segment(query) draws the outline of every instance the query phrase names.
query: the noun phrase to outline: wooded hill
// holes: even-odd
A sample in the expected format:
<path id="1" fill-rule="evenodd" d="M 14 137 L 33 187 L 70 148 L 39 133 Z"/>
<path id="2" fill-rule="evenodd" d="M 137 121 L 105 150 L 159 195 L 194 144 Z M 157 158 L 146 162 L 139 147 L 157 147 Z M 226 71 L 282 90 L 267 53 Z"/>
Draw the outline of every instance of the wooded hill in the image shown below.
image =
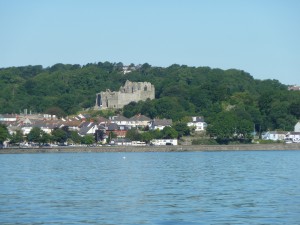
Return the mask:
<path id="1" fill-rule="evenodd" d="M 134 81 L 148 81 L 155 85 L 157 99 L 149 101 L 129 104 L 120 112 L 129 117 L 139 113 L 151 117 L 170 118 L 174 121 L 182 121 L 188 116 L 204 116 L 206 122 L 211 125 L 210 132 L 230 125 L 231 129 L 238 129 L 241 133 L 245 128 L 258 131 L 279 129 L 280 130 L 293 130 L 294 125 L 300 117 L 300 91 L 288 91 L 286 86 L 275 80 L 256 80 L 248 73 L 240 70 L 232 69 L 228 70 L 214 69 L 207 67 L 190 67 L 183 65 L 172 65 L 166 68 L 149 66 L 146 62 L 131 72 L 124 75 L 122 63 L 99 62 L 82 66 L 66 64 L 59 64 L 46 68 L 39 66 L 13 67 L 0 69 L 0 113 L 19 113 L 25 109 L 40 113 L 55 112 L 61 115 L 73 114 L 85 108 L 94 107 L 96 94 L 107 89 L 118 90 L 127 80 Z"/>

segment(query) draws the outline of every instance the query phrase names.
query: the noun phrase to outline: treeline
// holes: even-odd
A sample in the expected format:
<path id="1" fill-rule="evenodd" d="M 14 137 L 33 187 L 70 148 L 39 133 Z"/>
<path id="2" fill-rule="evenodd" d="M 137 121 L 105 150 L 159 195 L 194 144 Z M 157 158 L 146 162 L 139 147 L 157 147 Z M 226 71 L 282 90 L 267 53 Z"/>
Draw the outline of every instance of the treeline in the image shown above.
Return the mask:
<path id="1" fill-rule="evenodd" d="M 241 70 L 232 69 L 228 70 L 214 69 L 207 67 L 191 67 L 175 64 L 166 68 L 150 66 L 146 63 L 137 67 L 130 65 L 136 69 L 127 74 L 123 74 L 123 63 L 100 62 L 83 65 L 57 64 L 51 67 L 45 68 L 38 66 L 13 67 L 0 69 L 0 113 L 18 113 L 22 110 L 27 109 L 33 112 L 55 113 L 61 116 L 73 114 L 85 108 L 93 107 L 95 103 L 95 94 L 106 89 L 116 90 L 128 80 L 133 81 L 148 81 L 155 85 L 157 99 L 145 102 L 131 103 L 120 112 L 127 117 L 140 113 L 152 118 L 156 117 L 173 119 L 173 121 L 184 121 L 187 116 L 203 116 L 209 125 L 209 133 L 225 139 L 234 134 L 246 138 L 250 131 L 281 130 L 293 130 L 294 125 L 300 117 L 300 91 L 288 91 L 286 86 L 275 80 L 256 80 L 248 73 Z"/>
<path id="2" fill-rule="evenodd" d="M 82 137 L 75 131 L 71 131 L 66 127 L 59 128 L 55 128 L 50 134 L 45 132 L 39 127 L 33 127 L 27 135 L 24 135 L 21 130 L 16 130 L 16 132 L 10 135 L 8 130 L 5 125 L 0 123 L 0 149 L 3 145 L 3 141 L 9 140 L 9 145 L 15 146 L 17 145 L 21 147 L 26 147 L 26 145 L 24 145 L 26 142 L 37 144 L 40 146 L 49 146 L 49 143 L 56 143 L 64 146 L 66 141 L 69 144 L 83 144 L 90 145 L 95 143 L 95 136 L 90 134 Z M 27 143 L 27 148 L 29 145 Z"/>

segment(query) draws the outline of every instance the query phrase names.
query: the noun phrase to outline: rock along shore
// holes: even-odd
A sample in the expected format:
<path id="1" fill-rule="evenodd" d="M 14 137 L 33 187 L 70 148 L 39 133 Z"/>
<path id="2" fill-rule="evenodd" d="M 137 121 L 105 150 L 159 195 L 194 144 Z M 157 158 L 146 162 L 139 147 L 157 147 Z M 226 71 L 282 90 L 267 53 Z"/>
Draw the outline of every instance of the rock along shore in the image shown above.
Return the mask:
<path id="1" fill-rule="evenodd" d="M 295 144 L 258 144 L 236 145 L 194 145 L 184 146 L 180 145 L 176 146 L 110 146 L 88 147 L 55 147 L 49 148 L 45 147 L 39 148 L 8 148 L 0 149 L 0 154 L 11 154 L 34 153 L 67 153 L 90 152 L 182 152 L 205 151 L 250 151 L 273 150 L 300 150 L 300 144 L 299 143 Z"/>

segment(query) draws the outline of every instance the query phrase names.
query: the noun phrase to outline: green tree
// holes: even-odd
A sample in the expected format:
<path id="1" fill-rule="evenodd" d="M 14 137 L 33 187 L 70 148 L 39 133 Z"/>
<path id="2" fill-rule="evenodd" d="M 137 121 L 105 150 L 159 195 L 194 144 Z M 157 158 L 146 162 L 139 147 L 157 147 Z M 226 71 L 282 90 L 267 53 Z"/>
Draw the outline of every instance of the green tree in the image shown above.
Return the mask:
<path id="1" fill-rule="evenodd" d="M 147 99 L 143 104 L 141 108 L 141 111 L 140 111 L 142 115 L 145 115 L 152 119 L 156 117 L 158 115 L 157 112 L 156 107 L 155 109 L 155 104 L 153 100 Z"/>
<path id="2" fill-rule="evenodd" d="M 51 107 L 49 108 L 44 112 L 51 115 L 55 115 L 59 118 L 64 117 L 67 115 L 61 108 L 57 107 Z"/>
<path id="3" fill-rule="evenodd" d="M 140 109 L 140 105 L 143 103 L 131 102 L 130 103 L 125 106 L 124 105 L 123 111 L 123 115 L 128 118 L 129 118 L 139 113 Z"/>
<path id="4" fill-rule="evenodd" d="M 107 143 L 111 143 L 110 142 L 112 139 L 117 137 L 117 135 L 113 132 L 111 130 L 111 133 L 110 131 L 107 139 Z"/>
<path id="5" fill-rule="evenodd" d="M 16 130 L 16 132 L 11 135 L 10 142 L 12 144 L 17 144 L 23 142 L 24 138 L 23 134 L 21 130 Z"/>
<path id="6" fill-rule="evenodd" d="M 217 117 L 208 125 L 207 130 L 208 134 L 212 136 L 213 137 L 217 138 L 217 141 L 222 144 L 228 144 L 231 139 L 233 138 L 236 133 L 236 124 L 237 120 L 232 112 L 225 112 L 217 115 Z"/>
<path id="7" fill-rule="evenodd" d="M 70 131 L 70 138 L 74 144 L 75 143 L 78 144 L 82 142 L 82 137 L 75 131 Z"/>
<path id="8" fill-rule="evenodd" d="M 154 135 L 150 132 L 143 132 L 141 135 L 141 140 L 147 143 L 149 143 L 153 138 L 154 140 Z"/>
<path id="9" fill-rule="evenodd" d="M 150 130 L 149 132 L 152 137 L 152 139 L 159 139 L 163 138 L 163 132 L 157 129 L 155 130 Z"/>
<path id="10" fill-rule="evenodd" d="M 126 134 L 126 138 L 127 138 L 132 141 L 140 141 L 142 139 L 142 135 L 139 133 L 137 129 L 131 128 L 133 129 L 128 130 Z"/>
<path id="11" fill-rule="evenodd" d="M 188 124 L 183 122 L 179 122 L 174 125 L 174 129 L 178 132 L 178 137 L 180 137 L 190 135 L 190 128 L 186 125 Z"/>
<path id="12" fill-rule="evenodd" d="M 95 143 L 95 137 L 93 135 L 89 134 L 90 135 L 85 135 L 82 139 L 82 143 L 87 145 L 91 145 L 91 144 Z"/>
<path id="13" fill-rule="evenodd" d="M 208 126 L 207 128 L 207 132 L 210 136 L 215 137 L 219 144 L 227 144 L 233 141 L 245 142 L 249 142 L 252 136 L 251 133 L 253 131 L 254 123 L 240 116 L 237 116 L 234 111 L 226 111 L 228 112 L 223 112 L 217 115 L 211 122 Z"/>
<path id="14" fill-rule="evenodd" d="M 178 138 L 178 133 L 174 128 L 166 126 L 162 131 L 163 138 L 168 139 L 173 139 Z"/>
<path id="15" fill-rule="evenodd" d="M 9 133 L 7 128 L 4 124 L 0 124 L 0 144 L 3 144 L 4 140 L 5 142 L 9 136 Z"/>
<path id="16" fill-rule="evenodd" d="M 297 119 L 300 119 L 300 97 L 297 103 L 296 101 L 291 103 L 289 109 L 291 114 L 295 116 Z"/>
<path id="17" fill-rule="evenodd" d="M 155 101 L 155 107 L 158 115 L 160 115 L 160 117 L 165 118 L 171 119 L 176 121 L 184 117 L 185 116 L 185 112 L 182 106 L 179 102 L 179 99 L 177 99 L 174 97 L 164 97 Z"/>
<path id="18" fill-rule="evenodd" d="M 68 135 L 66 131 L 60 128 L 57 128 L 53 130 L 52 133 L 53 140 L 57 142 L 62 143 L 66 142 L 66 141 L 68 137 Z"/>
<path id="19" fill-rule="evenodd" d="M 40 144 L 42 141 L 42 136 L 44 132 L 45 131 L 40 130 L 42 129 L 38 127 L 33 127 L 30 131 L 27 136 L 27 140 L 30 142 L 34 142 Z"/>
<path id="20" fill-rule="evenodd" d="M 251 142 L 249 141 L 253 138 L 253 134 L 252 134 L 254 127 L 253 129 L 254 124 L 250 121 L 248 120 L 242 119 L 238 121 L 236 129 L 236 133 L 238 134 L 238 138 L 240 141 L 241 142 Z"/>
<path id="21" fill-rule="evenodd" d="M 47 143 L 49 143 L 51 139 L 51 135 L 45 132 L 42 132 L 42 133 L 41 137 L 40 142 L 44 144 Z"/>

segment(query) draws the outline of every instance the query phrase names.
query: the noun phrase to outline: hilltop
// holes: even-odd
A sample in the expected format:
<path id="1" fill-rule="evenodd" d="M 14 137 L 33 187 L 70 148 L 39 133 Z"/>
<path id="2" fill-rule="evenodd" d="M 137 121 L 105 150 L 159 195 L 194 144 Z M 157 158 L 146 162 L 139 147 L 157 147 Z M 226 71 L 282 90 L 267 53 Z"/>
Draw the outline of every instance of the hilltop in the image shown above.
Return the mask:
<path id="1" fill-rule="evenodd" d="M 40 113 L 51 113 L 63 116 L 74 114 L 81 110 L 93 107 L 95 103 L 96 94 L 107 89 L 118 90 L 128 80 L 135 82 L 151 82 L 155 87 L 155 99 L 136 103 L 132 102 L 118 112 L 128 117 L 141 113 L 151 118 L 169 118 L 175 121 L 182 121 L 188 116 L 203 116 L 209 124 L 215 124 L 214 129 L 233 123 L 235 127 L 239 126 L 258 130 L 291 130 L 300 117 L 300 91 L 289 91 L 287 86 L 276 80 L 256 80 L 248 73 L 242 70 L 231 69 L 227 70 L 205 67 L 192 67 L 174 64 L 166 68 L 151 66 L 147 63 L 138 66 L 132 65 L 125 67 L 120 63 L 99 62 L 82 65 L 58 64 L 45 68 L 41 66 L 10 67 L 0 69 L 0 113 L 18 113 L 26 108 L 30 111 Z"/>

